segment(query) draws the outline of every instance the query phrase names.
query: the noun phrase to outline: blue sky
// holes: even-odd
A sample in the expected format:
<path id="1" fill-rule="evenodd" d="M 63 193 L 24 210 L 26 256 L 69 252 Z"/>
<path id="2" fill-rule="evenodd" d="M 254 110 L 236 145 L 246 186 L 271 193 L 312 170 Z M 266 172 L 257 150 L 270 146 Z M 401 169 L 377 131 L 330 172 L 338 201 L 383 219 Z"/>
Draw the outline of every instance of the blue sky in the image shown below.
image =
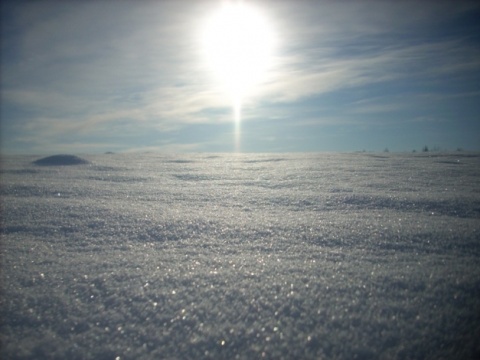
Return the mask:
<path id="1" fill-rule="evenodd" d="M 392 151 L 411 151 L 426 146 L 446 149 L 480 150 L 480 5 L 474 1 L 246 1 L 264 14 L 276 35 L 277 40 L 267 78 L 243 104 L 240 140 L 240 152 L 336 151 L 381 151 L 387 147 Z M 102 153 L 108 151 L 235 152 L 235 131 L 231 102 L 213 78 L 201 55 L 200 33 L 206 18 L 220 6 L 221 1 L 101 1 L 3 1 L 1 17 L 1 152 L 32 154 L 67 153 Z"/>

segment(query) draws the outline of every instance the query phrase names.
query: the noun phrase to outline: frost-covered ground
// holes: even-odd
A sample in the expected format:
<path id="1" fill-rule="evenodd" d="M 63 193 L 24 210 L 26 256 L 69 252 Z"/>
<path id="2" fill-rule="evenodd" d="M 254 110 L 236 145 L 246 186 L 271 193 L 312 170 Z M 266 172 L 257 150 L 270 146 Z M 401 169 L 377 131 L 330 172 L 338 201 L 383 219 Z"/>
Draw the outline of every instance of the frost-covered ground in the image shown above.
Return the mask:
<path id="1" fill-rule="evenodd" d="M 381 154 L 345 154 L 207 155 L 109 154 L 85 157 L 91 164 L 70 166 L 38 166 L 31 163 L 40 157 L 3 157 L 1 167 L 2 222 L 1 227 L 1 357 L 5 359 L 260 359 L 472 359 L 480 357 L 480 155 L 471 153 Z"/>

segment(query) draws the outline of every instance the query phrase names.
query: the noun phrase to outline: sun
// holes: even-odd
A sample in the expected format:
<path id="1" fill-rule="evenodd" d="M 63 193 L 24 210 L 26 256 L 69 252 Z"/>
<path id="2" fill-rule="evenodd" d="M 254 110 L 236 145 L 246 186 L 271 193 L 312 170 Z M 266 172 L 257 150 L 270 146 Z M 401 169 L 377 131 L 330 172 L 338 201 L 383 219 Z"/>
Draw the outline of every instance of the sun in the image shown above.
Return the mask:
<path id="1" fill-rule="evenodd" d="M 206 59 L 216 77 L 223 85 L 236 102 L 246 97 L 251 90 L 265 79 L 266 72 L 271 64 L 272 53 L 274 45 L 274 37 L 271 26 L 264 15 L 256 8 L 243 2 L 227 2 L 205 22 L 203 37 L 203 48 Z"/>

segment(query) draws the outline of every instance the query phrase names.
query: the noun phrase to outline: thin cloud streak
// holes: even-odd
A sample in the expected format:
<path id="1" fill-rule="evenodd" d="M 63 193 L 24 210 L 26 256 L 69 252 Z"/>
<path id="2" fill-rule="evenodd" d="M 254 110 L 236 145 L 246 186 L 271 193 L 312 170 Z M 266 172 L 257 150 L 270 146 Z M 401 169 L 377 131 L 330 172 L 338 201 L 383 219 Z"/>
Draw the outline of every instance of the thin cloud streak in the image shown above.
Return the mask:
<path id="1" fill-rule="evenodd" d="M 274 102 L 291 102 L 306 97 L 353 87 L 365 86 L 376 83 L 401 80 L 437 78 L 445 75 L 466 76 L 474 69 L 480 69 L 480 50 L 471 48 L 456 41 L 449 41 L 441 43 L 390 48 L 386 48 L 381 51 L 343 60 L 336 59 L 334 55 L 325 54 L 321 59 L 302 57 L 291 59 L 289 63 L 284 63 L 277 71 L 275 81 L 264 86 L 259 92 L 260 96 Z"/>

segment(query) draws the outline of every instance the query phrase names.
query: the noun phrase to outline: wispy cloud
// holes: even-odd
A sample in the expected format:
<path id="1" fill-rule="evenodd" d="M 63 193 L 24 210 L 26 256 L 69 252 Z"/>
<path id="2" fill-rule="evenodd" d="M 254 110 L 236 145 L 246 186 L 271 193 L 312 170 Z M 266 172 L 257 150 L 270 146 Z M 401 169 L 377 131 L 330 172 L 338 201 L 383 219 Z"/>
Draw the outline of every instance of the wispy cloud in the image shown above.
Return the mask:
<path id="1" fill-rule="evenodd" d="M 324 51 L 321 57 L 310 56 L 306 55 L 290 58 L 279 66 L 272 82 L 263 86 L 258 92 L 261 97 L 270 101 L 279 102 L 285 101 L 290 102 L 306 97 L 349 88 L 365 86 L 382 82 L 386 83 L 395 81 L 412 82 L 428 81 L 432 79 L 437 81 L 446 76 L 454 76 L 458 78 L 469 77 L 471 72 L 476 69 L 480 69 L 480 49 L 461 42 L 448 40 L 430 43 L 412 45 L 406 44 L 399 44 L 360 54 L 353 54 L 347 58 L 338 57 L 333 50 L 329 53 Z"/>

